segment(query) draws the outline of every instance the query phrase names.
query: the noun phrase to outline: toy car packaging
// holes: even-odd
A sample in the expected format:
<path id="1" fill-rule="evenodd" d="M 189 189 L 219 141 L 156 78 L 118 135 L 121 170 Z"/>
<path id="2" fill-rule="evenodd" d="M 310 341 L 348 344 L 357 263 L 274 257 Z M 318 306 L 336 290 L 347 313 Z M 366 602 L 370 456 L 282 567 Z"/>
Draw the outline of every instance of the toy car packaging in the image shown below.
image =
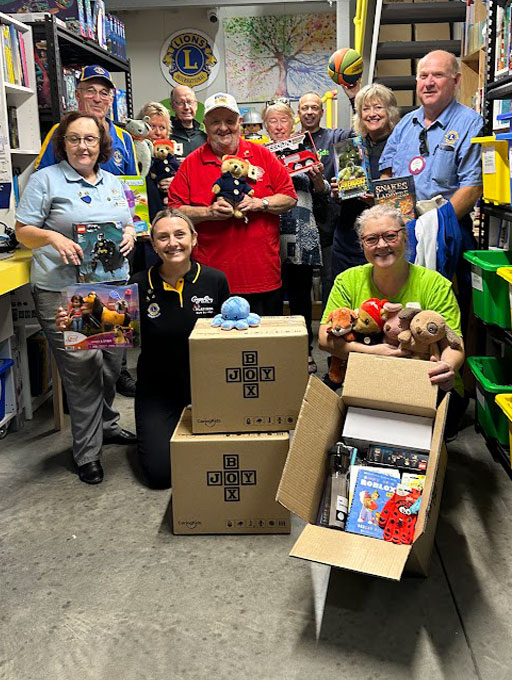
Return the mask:
<path id="1" fill-rule="evenodd" d="M 67 328 L 64 332 L 65 349 L 72 351 L 111 348 L 130 348 L 138 345 L 139 337 L 139 304 L 137 283 L 127 286 L 116 286 L 100 284 L 78 284 L 67 288 Z"/>
<path id="2" fill-rule="evenodd" d="M 369 160 L 366 147 L 361 136 L 358 137 L 348 138 L 334 145 L 335 151 L 335 161 L 337 169 L 336 174 L 340 199 L 344 200 L 361 196 L 373 193 Z"/>
<path id="3" fill-rule="evenodd" d="M 84 257 L 78 268 L 78 283 L 125 283 L 129 277 L 129 263 L 120 251 L 120 246 L 123 236 L 123 225 L 119 222 L 105 222 L 103 223 L 92 223 L 74 224 L 73 227 L 77 243 L 81 246 Z"/>
<path id="4" fill-rule="evenodd" d="M 283 140 L 271 142 L 265 145 L 283 164 L 291 175 L 306 171 L 321 164 L 313 141 L 309 132 L 303 132 Z"/>

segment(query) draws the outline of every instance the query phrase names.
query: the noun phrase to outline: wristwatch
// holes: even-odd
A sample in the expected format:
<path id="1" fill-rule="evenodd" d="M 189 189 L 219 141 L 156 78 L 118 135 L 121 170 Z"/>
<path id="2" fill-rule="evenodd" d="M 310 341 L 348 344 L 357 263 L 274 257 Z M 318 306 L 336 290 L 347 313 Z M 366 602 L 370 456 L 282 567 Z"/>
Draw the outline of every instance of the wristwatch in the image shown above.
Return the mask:
<path id="1" fill-rule="evenodd" d="M 262 201 L 262 209 L 263 211 L 267 211 L 269 207 L 269 202 L 267 198 L 263 198 Z"/>

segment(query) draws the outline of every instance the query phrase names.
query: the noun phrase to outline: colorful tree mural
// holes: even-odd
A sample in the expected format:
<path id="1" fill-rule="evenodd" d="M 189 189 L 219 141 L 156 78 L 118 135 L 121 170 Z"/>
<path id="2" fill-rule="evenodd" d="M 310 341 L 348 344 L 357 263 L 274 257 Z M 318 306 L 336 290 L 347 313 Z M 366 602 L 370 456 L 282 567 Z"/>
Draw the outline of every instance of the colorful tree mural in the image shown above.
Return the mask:
<path id="1" fill-rule="evenodd" d="M 303 92 L 311 89 L 322 92 L 333 87 L 327 73 L 327 65 L 330 54 L 336 49 L 335 18 L 332 13 L 314 14 L 231 18 L 224 21 L 227 89 L 240 102 L 259 102 L 275 97 L 299 98 Z"/>

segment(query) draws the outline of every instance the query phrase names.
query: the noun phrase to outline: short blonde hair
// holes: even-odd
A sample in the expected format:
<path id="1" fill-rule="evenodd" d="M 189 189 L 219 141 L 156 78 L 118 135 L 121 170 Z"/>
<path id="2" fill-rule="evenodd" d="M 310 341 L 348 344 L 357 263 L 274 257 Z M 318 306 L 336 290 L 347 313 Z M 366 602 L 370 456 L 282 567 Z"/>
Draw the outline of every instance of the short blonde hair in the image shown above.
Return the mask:
<path id="1" fill-rule="evenodd" d="M 362 120 L 362 110 L 364 105 L 368 102 L 379 102 L 386 108 L 388 115 L 390 127 L 390 132 L 400 120 L 400 114 L 396 98 L 392 90 L 383 85 L 378 83 L 365 86 L 361 89 L 356 96 L 355 101 L 355 112 L 353 117 L 352 126 L 353 130 L 359 135 L 364 137 L 368 134 L 367 130 Z"/>
<path id="2" fill-rule="evenodd" d="M 147 102 L 142 108 L 139 113 L 138 118 L 142 119 L 146 116 L 150 117 L 154 115 L 160 115 L 165 119 L 167 127 L 167 138 L 172 131 L 172 125 L 169 112 L 165 106 L 158 102 Z"/>
<path id="3" fill-rule="evenodd" d="M 287 104 L 283 102 L 276 102 L 265 107 L 262 112 L 262 117 L 264 125 L 266 126 L 267 117 L 273 113 L 281 113 L 287 115 L 290 119 L 292 123 L 292 132 L 295 122 L 295 116 L 291 107 Z"/>
<path id="4" fill-rule="evenodd" d="M 197 235 L 197 232 L 193 223 L 191 219 L 186 215 L 178 209 L 170 208 L 164 208 L 158 212 L 155 216 L 152 221 L 150 235 L 151 239 L 153 239 L 153 230 L 156 224 L 161 220 L 166 218 L 173 219 L 181 219 L 187 224 L 192 235 Z"/>

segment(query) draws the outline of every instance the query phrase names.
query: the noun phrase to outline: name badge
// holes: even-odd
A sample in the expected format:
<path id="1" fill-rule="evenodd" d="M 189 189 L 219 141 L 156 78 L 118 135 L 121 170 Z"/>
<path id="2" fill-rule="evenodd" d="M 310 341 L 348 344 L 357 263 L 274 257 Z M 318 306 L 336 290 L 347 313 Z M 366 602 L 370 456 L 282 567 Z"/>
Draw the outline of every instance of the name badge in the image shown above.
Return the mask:
<path id="1" fill-rule="evenodd" d="M 409 163 L 409 172 L 414 175 L 420 174 L 424 169 L 426 164 L 425 159 L 421 156 L 414 156 Z"/>

